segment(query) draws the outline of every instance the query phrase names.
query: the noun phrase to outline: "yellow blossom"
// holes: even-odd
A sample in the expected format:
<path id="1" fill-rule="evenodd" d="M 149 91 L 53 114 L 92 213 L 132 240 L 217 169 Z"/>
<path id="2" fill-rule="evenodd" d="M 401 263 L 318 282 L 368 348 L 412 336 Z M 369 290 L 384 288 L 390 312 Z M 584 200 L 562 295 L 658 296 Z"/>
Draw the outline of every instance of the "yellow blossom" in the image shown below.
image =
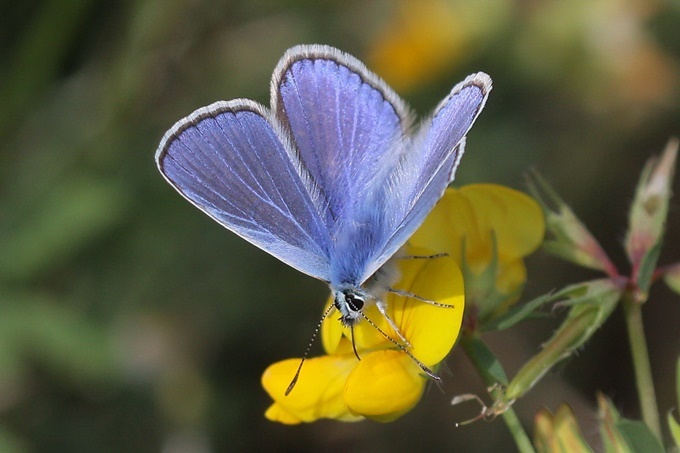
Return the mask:
<path id="1" fill-rule="evenodd" d="M 476 317 L 481 319 L 501 313 L 517 300 L 526 279 L 526 271 L 523 258 L 533 252 L 541 244 L 545 229 L 544 219 L 540 206 L 529 196 L 509 188 L 491 184 L 474 184 L 457 189 L 449 188 L 439 203 L 410 241 L 415 246 L 426 244 L 434 250 L 447 253 L 456 260 L 461 268 L 469 271 L 466 275 L 466 291 L 468 307 L 474 307 Z M 489 279 L 483 277 L 491 269 L 491 274 Z"/>
<path id="2" fill-rule="evenodd" d="M 351 342 L 351 332 L 339 323 L 336 316 L 331 315 L 322 324 L 322 342 L 327 355 L 313 358 L 305 362 L 298 381 L 291 393 L 285 397 L 285 392 L 301 360 L 291 359 L 273 364 L 263 373 L 262 384 L 274 401 L 265 414 L 271 420 L 289 424 L 314 421 L 321 418 L 330 418 L 342 421 L 354 421 L 368 418 L 379 421 L 391 421 L 409 411 L 419 400 L 429 379 L 409 355 L 379 332 L 377 327 L 395 341 L 401 339 L 374 304 L 363 311 L 376 326 L 361 321 L 354 329 L 354 342 L 361 361 L 355 357 Z M 452 307 L 442 308 L 419 300 L 390 293 L 384 295 L 388 314 L 410 345 L 409 352 L 429 368 L 435 368 L 449 353 L 459 334 L 464 309 L 463 280 L 455 261 L 447 257 L 429 259 L 402 258 L 397 260 L 402 279 L 394 287 Z M 427 249 L 409 249 L 412 254 L 433 254 Z"/>
<path id="3" fill-rule="evenodd" d="M 265 414 L 268 419 L 286 424 L 294 424 L 328 418 L 344 421 L 356 421 L 367 418 L 379 421 L 392 421 L 412 409 L 421 397 L 428 379 L 409 353 L 429 368 L 435 369 L 451 350 L 460 332 L 465 301 L 461 267 L 468 269 L 472 275 L 481 275 L 496 263 L 492 286 L 503 293 L 502 305 L 488 308 L 487 312 L 507 307 L 508 301 L 514 300 L 526 277 L 523 258 L 537 248 L 543 236 L 544 222 L 540 207 L 525 194 L 498 185 L 473 185 L 457 189 L 449 189 L 410 241 L 406 252 L 414 257 L 444 253 L 448 254 L 437 258 L 421 259 L 404 257 L 396 259 L 401 276 L 394 288 L 452 307 L 446 308 L 390 292 L 384 295 L 388 314 L 400 331 L 396 333 L 375 305 L 366 306 L 364 313 L 373 324 L 363 321 L 354 327 L 354 335 L 331 314 L 321 325 L 321 340 L 326 354 L 306 361 L 293 391 L 288 396 L 284 396 L 300 362 L 300 358 L 285 360 L 271 365 L 262 376 L 262 385 L 274 401 Z M 409 342 L 408 353 L 394 344 L 401 341 L 401 335 Z M 361 360 L 356 360 L 351 338 Z M 479 283 L 473 279 L 472 287 Z"/>
<path id="4" fill-rule="evenodd" d="M 391 4 L 393 9 L 390 18 L 369 46 L 367 58 L 369 65 L 392 86 L 402 92 L 434 80 L 450 71 L 465 60 L 474 56 L 483 43 L 509 20 L 512 3 L 507 0 L 489 0 L 473 2 L 444 0 L 400 0 Z"/>

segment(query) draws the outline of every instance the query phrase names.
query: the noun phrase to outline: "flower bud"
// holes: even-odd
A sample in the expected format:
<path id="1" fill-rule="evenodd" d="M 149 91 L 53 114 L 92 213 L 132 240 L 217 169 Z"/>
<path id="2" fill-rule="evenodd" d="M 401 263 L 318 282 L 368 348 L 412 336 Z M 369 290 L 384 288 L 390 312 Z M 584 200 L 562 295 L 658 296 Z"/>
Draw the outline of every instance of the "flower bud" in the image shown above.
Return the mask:
<path id="1" fill-rule="evenodd" d="M 546 227 L 551 237 L 544 242 L 543 247 L 549 252 L 575 264 L 585 267 L 606 272 L 609 276 L 614 277 L 619 275 L 615 267 L 596 239 L 568 206 L 535 170 L 528 179 L 529 189 L 542 206 L 546 217 Z"/>
<path id="2" fill-rule="evenodd" d="M 641 291 L 646 292 L 650 285 L 653 271 L 657 261 L 667 215 L 679 141 L 673 138 L 668 144 L 660 159 L 651 159 L 644 168 L 638 184 L 629 217 L 629 229 L 626 236 L 625 247 L 629 259 L 633 268 L 633 277 Z"/>

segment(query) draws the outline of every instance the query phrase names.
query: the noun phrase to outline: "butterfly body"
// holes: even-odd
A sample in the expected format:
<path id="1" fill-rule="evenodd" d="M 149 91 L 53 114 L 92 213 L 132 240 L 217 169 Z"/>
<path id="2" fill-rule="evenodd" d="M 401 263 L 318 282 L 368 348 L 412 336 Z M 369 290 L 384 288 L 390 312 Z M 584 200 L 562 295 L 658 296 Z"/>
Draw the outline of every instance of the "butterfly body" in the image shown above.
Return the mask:
<path id="1" fill-rule="evenodd" d="M 362 319 L 362 310 L 368 302 L 381 300 L 381 270 L 422 223 L 452 180 L 465 147 L 465 136 L 486 103 L 492 80 L 484 73 L 473 74 L 454 87 L 429 118 L 415 128 L 406 104 L 380 79 L 355 58 L 329 46 L 305 45 L 291 48 L 280 61 L 272 77 L 270 109 L 248 99 L 217 102 L 200 109 L 176 123 L 164 136 L 156 154 L 157 166 L 168 182 L 193 204 L 228 229 L 300 271 L 328 283 L 343 325 L 352 326 Z"/>

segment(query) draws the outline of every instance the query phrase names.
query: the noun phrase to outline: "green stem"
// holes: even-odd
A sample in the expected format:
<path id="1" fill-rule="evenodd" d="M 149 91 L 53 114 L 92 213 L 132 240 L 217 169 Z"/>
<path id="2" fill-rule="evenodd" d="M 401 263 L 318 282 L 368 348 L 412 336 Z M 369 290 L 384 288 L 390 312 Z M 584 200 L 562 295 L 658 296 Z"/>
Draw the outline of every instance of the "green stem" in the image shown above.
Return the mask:
<path id="1" fill-rule="evenodd" d="M 491 351 L 483 342 L 480 338 L 466 335 L 461 335 L 461 345 L 470 360 L 487 387 L 496 390 L 491 390 L 491 395 L 496 399 L 502 398 L 502 393 L 499 384 L 507 385 L 507 380 L 504 371 L 500 368 L 500 364 Z M 521 453 L 536 453 L 530 439 L 520 422 L 511 405 L 502 413 L 502 417 L 507 427 L 514 439 L 516 445 Z M 494 372 L 490 372 L 491 366 L 491 362 L 493 362 Z M 479 353 L 483 351 L 483 356 Z M 506 382 L 499 382 L 502 380 Z"/>
<path id="2" fill-rule="evenodd" d="M 643 420 L 655 436 L 660 440 L 662 439 L 659 415 L 646 340 L 645 336 L 641 309 L 643 304 L 634 298 L 632 294 L 628 293 L 624 298 L 623 303 L 633 364 L 635 372 L 636 382 Z"/>
<path id="3" fill-rule="evenodd" d="M 510 406 L 502 415 L 504 421 L 509 430 L 512 434 L 519 451 L 523 453 L 535 453 L 532 443 L 527 434 L 524 430 L 514 410 Z"/>

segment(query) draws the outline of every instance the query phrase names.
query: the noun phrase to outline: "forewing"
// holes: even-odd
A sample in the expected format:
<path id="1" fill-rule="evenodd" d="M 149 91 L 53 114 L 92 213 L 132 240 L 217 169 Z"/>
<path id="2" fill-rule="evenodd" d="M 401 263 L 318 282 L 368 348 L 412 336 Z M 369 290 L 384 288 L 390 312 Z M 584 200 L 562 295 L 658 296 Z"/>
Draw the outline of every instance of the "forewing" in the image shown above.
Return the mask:
<path id="1" fill-rule="evenodd" d="M 392 220 L 391 232 L 383 250 L 372 261 L 365 277 L 369 276 L 383 264 L 402 246 L 421 224 L 443 194 L 447 186 L 453 179 L 465 147 L 465 136 L 482 110 L 492 87 L 492 82 L 488 74 L 478 73 L 470 76 L 454 87 L 450 93 L 435 110 L 431 120 L 424 123 L 401 163 L 397 166 L 386 187 L 385 199 L 391 200 L 389 208 L 396 213 Z"/>
<path id="2" fill-rule="evenodd" d="M 185 198 L 225 227 L 293 267 L 311 276 L 328 281 L 329 263 L 329 234 L 321 218 L 313 187 L 294 153 L 289 149 L 266 109 L 257 103 L 245 99 L 216 103 L 198 110 L 180 121 L 165 134 L 156 155 L 157 165 L 164 176 Z"/>
<path id="3" fill-rule="evenodd" d="M 398 161 L 400 148 L 394 145 L 402 139 L 410 118 L 404 103 L 388 86 L 355 58 L 331 47 L 315 45 L 307 45 L 291 48 L 282 59 L 275 71 L 272 83 L 272 107 L 283 128 L 289 132 L 295 147 L 316 185 L 328 203 L 326 221 L 330 229 L 338 229 L 338 221 L 352 221 L 359 206 L 376 185 L 382 185 Z"/>

